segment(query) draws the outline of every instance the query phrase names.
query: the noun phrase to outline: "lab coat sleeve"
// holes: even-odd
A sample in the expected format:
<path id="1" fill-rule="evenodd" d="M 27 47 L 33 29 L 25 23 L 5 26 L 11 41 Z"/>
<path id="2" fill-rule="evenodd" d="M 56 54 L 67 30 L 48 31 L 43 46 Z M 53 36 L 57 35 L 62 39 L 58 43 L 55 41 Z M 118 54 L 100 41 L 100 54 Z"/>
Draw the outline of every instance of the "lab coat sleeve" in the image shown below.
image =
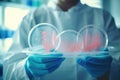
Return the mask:
<path id="1" fill-rule="evenodd" d="M 108 42 L 108 47 L 114 47 L 109 50 L 113 53 L 110 54 L 115 57 L 115 55 L 116 55 L 119 56 L 116 58 L 120 58 L 120 55 L 118 55 L 117 54 L 117 53 L 120 54 L 120 35 L 120 31 L 115 24 L 114 18 L 108 13 L 106 11 L 104 14 L 104 20 L 105 24 L 104 22 L 106 30 L 106 31 L 108 35 L 108 40 L 109 44 Z"/>
<path id="2" fill-rule="evenodd" d="M 12 55 L 11 53 L 11 56 L 7 57 L 6 57 L 5 61 L 3 65 L 4 66 L 3 71 L 4 71 L 3 78 L 5 80 L 29 80 L 29 79 L 25 71 L 24 65 L 27 57 L 28 56 L 24 53 L 18 53 L 14 54 Z"/>
<path id="3" fill-rule="evenodd" d="M 114 18 L 108 13 L 106 11 L 104 14 L 104 21 L 105 19 L 104 23 L 105 21 L 106 31 L 108 35 L 108 41 L 109 39 L 108 47 L 112 47 L 113 48 L 109 48 L 110 55 L 112 55 L 113 59 L 113 61 L 111 65 L 110 76 L 110 80 L 120 80 L 120 59 L 119 61 L 120 57 L 120 30 L 118 29 L 117 28 L 115 24 Z"/>
<path id="4" fill-rule="evenodd" d="M 29 32 L 31 29 L 35 24 L 34 15 L 34 11 L 30 11 L 32 12 L 30 13 L 26 16 L 24 17 L 19 28 L 19 33 L 20 43 L 23 48 L 25 48 L 29 47 L 28 42 L 28 36 Z"/>
<path id="5" fill-rule="evenodd" d="M 18 28 L 15 32 L 15 33 L 13 37 L 13 42 L 10 48 L 9 47 L 9 51 L 19 51 L 17 50 L 21 51 L 19 50 L 30 47 L 28 45 L 28 35 L 31 28 L 35 25 L 34 16 L 34 12 L 35 10 L 32 11 L 29 12 L 31 13 L 27 13 L 29 14 L 25 16 L 22 20 L 19 27 Z"/>
<path id="6" fill-rule="evenodd" d="M 13 51 L 22 52 L 21 51 L 21 50 L 27 48 L 28 48 L 28 44 L 27 37 L 28 39 L 28 34 L 30 30 L 35 24 L 33 13 L 34 11 L 33 12 L 31 11 L 28 15 L 24 17 L 22 21 L 18 30 L 17 35 L 17 36 L 13 38 L 15 38 L 19 37 L 19 41 L 18 39 L 19 43 L 18 41 L 16 46 L 16 41 L 14 41 L 12 45 L 10 50 L 8 51 L 12 51 L 14 52 L 11 54 L 7 54 L 10 56 L 6 56 L 6 57 L 5 61 L 3 65 L 4 66 L 3 73 L 4 71 L 3 76 L 4 80 L 29 80 L 29 79 L 25 71 L 24 66 L 25 62 L 27 57 L 25 53 L 24 54 L 22 53 L 17 53 Z M 21 46 L 22 48 L 23 49 L 19 49 L 15 48 L 18 46 Z M 14 48 L 15 50 L 12 49 Z"/>

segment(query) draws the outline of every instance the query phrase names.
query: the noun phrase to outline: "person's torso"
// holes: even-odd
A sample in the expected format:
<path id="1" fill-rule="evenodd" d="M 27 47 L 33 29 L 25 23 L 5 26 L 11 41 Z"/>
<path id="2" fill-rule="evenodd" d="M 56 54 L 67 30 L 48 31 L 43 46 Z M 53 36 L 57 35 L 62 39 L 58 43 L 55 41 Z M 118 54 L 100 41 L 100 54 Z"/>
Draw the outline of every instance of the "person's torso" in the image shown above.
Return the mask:
<path id="1" fill-rule="evenodd" d="M 61 32 L 65 30 L 74 30 L 78 32 L 80 29 L 88 25 L 94 25 L 96 27 L 100 27 L 104 29 L 104 21 L 102 15 L 103 17 L 103 13 L 102 10 L 97 9 L 93 9 L 85 5 L 82 5 L 78 6 L 77 4 L 77 8 L 70 9 L 69 11 L 65 12 L 60 10 L 56 10 L 48 7 L 42 7 L 42 10 L 41 8 L 37 10 L 36 11 L 34 14 L 35 23 L 37 24 L 42 23 L 49 23 L 53 25 Z M 40 80 L 90 80 L 91 77 L 90 76 L 86 71 L 84 68 L 77 64 L 76 65 L 75 58 L 73 61 L 73 58 L 67 58 L 61 65 L 57 70 L 43 77 L 42 76 Z M 40 11 L 41 11 L 42 11 L 41 13 Z M 39 15 L 39 11 L 40 13 Z"/>
<path id="2" fill-rule="evenodd" d="M 104 29 L 105 25 L 104 27 L 103 11 L 103 10 L 95 8 L 91 8 L 86 5 L 82 5 L 80 4 L 65 12 L 61 10 L 51 9 L 53 8 L 47 7 L 44 6 L 43 9 L 40 8 L 42 12 L 40 12 L 40 10 L 39 9 L 36 11 L 34 15 L 35 15 L 35 20 L 36 24 L 43 23 L 49 23 L 53 25 L 61 32 L 61 31 L 70 29 L 73 30 L 78 31 L 82 28 L 88 25 L 94 25 L 94 27 L 100 27 Z M 40 13 L 39 15 L 39 11 Z M 76 7 L 78 8 L 75 8 Z"/>

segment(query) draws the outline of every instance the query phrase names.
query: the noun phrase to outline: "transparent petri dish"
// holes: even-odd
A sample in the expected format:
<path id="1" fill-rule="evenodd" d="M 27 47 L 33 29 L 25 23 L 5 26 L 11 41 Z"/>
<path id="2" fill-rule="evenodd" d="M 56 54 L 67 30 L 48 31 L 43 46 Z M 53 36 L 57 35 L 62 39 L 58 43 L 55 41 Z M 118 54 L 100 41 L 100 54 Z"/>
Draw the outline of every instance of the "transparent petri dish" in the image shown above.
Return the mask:
<path id="1" fill-rule="evenodd" d="M 86 26 L 81 29 L 80 30 L 78 33 L 77 37 L 77 41 L 79 50 L 79 52 L 91 52 L 98 51 L 98 52 L 102 49 L 103 50 L 107 48 L 108 44 L 108 38 L 107 34 L 103 29 L 99 28 L 99 26 L 92 25 L 88 25 Z"/>
<path id="2" fill-rule="evenodd" d="M 60 39 L 60 43 L 58 47 L 57 46 L 56 51 L 62 52 L 63 54 L 66 53 L 76 52 L 77 50 L 77 46 L 76 48 L 77 43 L 76 40 L 77 36 L 77 32 L 73 30 L 67 30 L 63 31 L 58 35 L 57 36 L 58 39 Z"/>
<path id="3" fill-rule="evenodd" d="M 40 23 L 40 24 L 35 25 L 30 31 L 28 35 L 28 44 L 31 49 L 35 49 L 33 50 L 36 51 L 41 50 L 41 48 L 46 52 L 48 52 L 54 49 L 58 46 L 60 42 L 59 38 L 56 39 L 56 37 L 58 34 L 59 33 L 55 26 L 51 25 L 53 24 L 44 23 Z"/>

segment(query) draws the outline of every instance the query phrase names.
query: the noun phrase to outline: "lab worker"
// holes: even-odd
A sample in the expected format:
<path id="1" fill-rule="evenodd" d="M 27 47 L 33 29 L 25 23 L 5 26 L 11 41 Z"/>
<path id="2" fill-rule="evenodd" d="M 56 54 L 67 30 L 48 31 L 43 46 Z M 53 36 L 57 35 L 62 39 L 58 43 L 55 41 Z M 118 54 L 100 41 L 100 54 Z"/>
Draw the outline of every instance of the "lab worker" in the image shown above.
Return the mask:
<path id="1" fill-rule="evenodd" d="M 119 51 L 120 43 L 120 32 L 116 27 L 113 17 L 107 12 L 101 9 L 89 7 L 89 6 L 85 4 L 80 4 L 82 3 L 78 0 L 58 0 L 56 4 L 55 2 L 53 6 L 48 5 L 44 5 L 32 11 L 27 15 L 24 17 L 18 30 L 19 33 L 19 45 L 17 44 L 13 43 L 12 47 L 14 47 L 14 50 L 20 50 L 17 52 L 13 52 L 8 58 L 7 56 L 4 63 L 3 76 L 4 80 L 95 80 L 93 79 L 100 80 L 120 80 L 120 63 L 119 59 L 111 55 L 112 54 L 116 54 L 116 52 L 112 51 L 112 53 L 107 53 L 106 54 L 106 50 L 100 50 L 103 52 L 105 51 L 105 53 L 103 53 L 98 57 L 99 56 L 86 56 L 82 59 L 80 58 L 74 59 L 70 59 L 63 56 L 64 53 L 59 52 L 54 50 L 55 54 L 48 54 L 52 57 L 46 58 L 40 54 L 37 54 L 33 53 L 33 54 L 28 56 L 27 53 L 25 53 L 19 52 L 21 50 L 30 47 L 28 46 L 28 42 L 27 40 L 29 32 L 32 28 L 34 26 L 40 23 L 49 23 L 55 26 L 60 31 L 71 29 L 77 31 L 78 31 L 82 28 L 87 25 L 97 25 L 96 27 L 103 29 L 107 32 L 109 40 L 108 45 L 113 47 Z M 20 49 L 17 48 L 20 44 Z M 116 56 L 120 57 L 120 54 Z M 77 70 L 76 68 L 77 65 Z"/>

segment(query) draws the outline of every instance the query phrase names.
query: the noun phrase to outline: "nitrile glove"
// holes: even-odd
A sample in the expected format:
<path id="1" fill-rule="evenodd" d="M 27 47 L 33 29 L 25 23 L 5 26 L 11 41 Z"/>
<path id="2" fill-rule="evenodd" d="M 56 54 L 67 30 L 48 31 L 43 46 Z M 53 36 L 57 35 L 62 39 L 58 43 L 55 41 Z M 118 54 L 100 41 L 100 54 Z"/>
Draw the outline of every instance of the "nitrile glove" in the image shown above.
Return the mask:
<path id="1" fill-rule="evenodd" d="M 103 52 L 98 55 L 94 56 L 84 56 L 84 58 L 77 58 L 77 63 L 81 65 L 82 66 L 87 69 L 87 70 L 92 76 L 92 77 L 96 78 L 100 77 L 110 70 L 112 59 L 112 58 L 109 54 L 105 52 L 104 54 Z"/>
<path id="2" fill-rule="evenodd" d="M 26 72 L 29 77 L 30 78 L 34 78 L 43 76 L 54 71 L 58 68 L 65 58 L 62 57 L 62 54 L 58 54 L 57 53 L 53 54 L 42 55 L 38 54 L 33 54 L 28 57 L 25 64 L 25 68 Z"/>

